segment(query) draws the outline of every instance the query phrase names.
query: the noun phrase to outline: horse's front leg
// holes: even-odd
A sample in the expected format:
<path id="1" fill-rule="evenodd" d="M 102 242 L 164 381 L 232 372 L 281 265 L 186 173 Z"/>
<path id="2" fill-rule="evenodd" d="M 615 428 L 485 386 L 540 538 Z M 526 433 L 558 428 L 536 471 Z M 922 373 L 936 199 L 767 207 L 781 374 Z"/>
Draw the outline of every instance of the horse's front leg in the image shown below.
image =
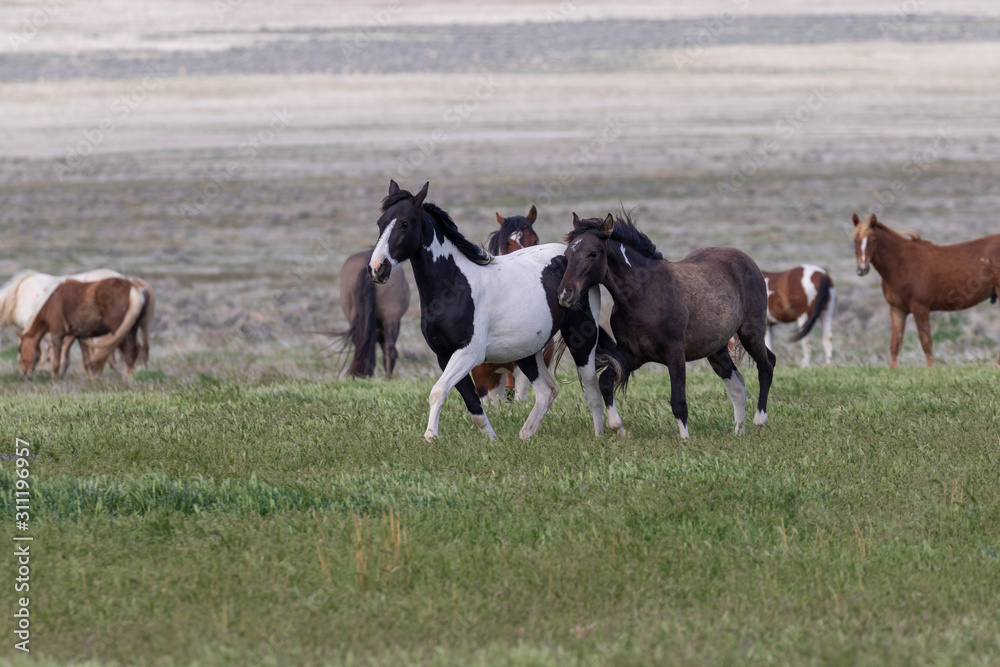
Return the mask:
<path id="1" fill-rule="evenodd" d="M 59 371 L 61 366 L 63 349 L 64 337 L 54 332 L 50 332 L 49 351 L 50 362 L 51 366 L 52 380 L 56 380 L 60 375 Z M 72 342 L 72 337 L 69 341 Z"/>
<path id="2" fill-rule="evenodd" d="M 919 338 L 925 356 L 927 367 L 933 367 L 932 338 L 930 328 L 930 310 L 922 307 L 913 309 L 913 314 L 917 329 Z"/>
<path id="3" fill-rule="evenodd" d="M 439 356 L 439 362 L 443 368 L 442 375 L 432 388 L 429 398 L 430 410 L 427 428 L 424 435 L 425 439 L 430 442 L 437 438 L 440 413 L 448 392 L 459 383 L 463 383 L 459 390 L 474 422 L 482 432 L 488 435 L 491 440 L 495 440 L 496 436 L 486 416 L 474 385 L 469 375 L 470 371 L 484 359 L 484 352 L 478 348 L 467 347 L 453 353 L 449 359 Z"/>
<path id="4" fill-rule="evenodd" d="M 900 352 L 905 328 L 905 324 L 908 312 L 900 308 L 890 305 L 891 323 L 890 360 L 890 369 L 898 369 L 898 359 Z"/>
<path id="5" fill-rule="evenodd" d="M 803 355 L 801 363 L 801 368 L 809 368 L 811 361 L 811 347 L 809 337 L 808 335 L 801 339 L 801 344 Z M 797 318 L 796 323 L 798 329 L 800 332 L 807 321 L 808 321 L 809 315 L 808 311 Z M 769 345 L 767 349 L 772 349 Z"/>
<path id="6" fill-rule="evenodd" d="M 672 412 L 677 421 L 681 438 L 685 440 L 689 437 L 687 425 L 688 419 L 688 410 L 686 398 L 686 364 L 683 345 L 683 341 L 676 341 L 668 344 L 665 357 L 671 382 L 671 395 L 670 399 Z"/>

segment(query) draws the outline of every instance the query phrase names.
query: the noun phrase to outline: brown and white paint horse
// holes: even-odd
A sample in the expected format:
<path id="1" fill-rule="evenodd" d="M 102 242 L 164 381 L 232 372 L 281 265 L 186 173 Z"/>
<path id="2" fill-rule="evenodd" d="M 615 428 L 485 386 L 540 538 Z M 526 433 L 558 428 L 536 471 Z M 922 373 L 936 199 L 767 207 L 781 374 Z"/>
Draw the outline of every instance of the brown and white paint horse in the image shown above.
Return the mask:
<path id="1" fill-rule="evenodd" d="M 768 348 L 773 350 L 771 328 L 774 324 L 796 322 L 799 330 L 789 339 L 793 342 L 801 341 L 803 356 L 800 366 L 809 367 L 811 352 L 808 335 L 815 324 L 822 317 L 823 336 L 822 341 L 826 363 L 830 364 L 832 360 L 832 320 L 835 297 L 835 290 L 832 278 L 819 265 L 803 264 L 781 273 L 762 271 L 768 291 L 768 327 L 765 341 Z"/>
<path id="2" fill-rule="evenodd" d="M 138 334 L 143 316 L 150 303 L 150 292 L 125 278 L 114 277 L 92 282 L 67 280 L 59 284 L 36 315 L 30 327 L 23 333 L 18 333 L 20 340 L 18 362 L 21 379 L 30 379 L 39 354 L 42 336 L 49 334 L 51 340 L 50 353 L 53 380 L 59 376 L 63 360 L 64 340 L 70 336 L 84 340 L 112 334 L 109 338 L 81 347 L 88 376 L 92 378 L 99 376 L 106 361 L 116 348 L 120 347 L 130 372 L 139 356 Z"/>
<path id="3" fill-rule="evenodd" d="M 881 276 L 883 294 L 890 307 L 891 320 L 890 367 L 896 369 L 907 316 L 913 313 L 927 365 L 933 366 L 932 345 L 929 316 L 931 311 L 951 311 L 969 308 L 989 298 L 995 304 L 1000 283 L 1000 233 L 967 242 L 942 246 L 925 241 L 915 232 L 898 233 L 877 220 L 875 213 L 863 221 L 855 213 L 853 217 L 857 274 L 864 277 L 873 266 Z"/>

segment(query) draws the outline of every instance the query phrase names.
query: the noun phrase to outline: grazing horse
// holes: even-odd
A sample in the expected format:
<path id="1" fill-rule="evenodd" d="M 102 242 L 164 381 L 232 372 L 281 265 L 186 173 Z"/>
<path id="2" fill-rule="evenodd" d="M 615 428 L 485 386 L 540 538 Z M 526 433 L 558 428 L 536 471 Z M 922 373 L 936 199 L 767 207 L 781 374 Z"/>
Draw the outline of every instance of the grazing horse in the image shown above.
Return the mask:
<path id="1" fill-rule="evenodd" d="M 84 282 L 91 282 L 112 277 L 125 277 L 115 271 L 102 268 L 65 276 L 57 276 L 28 270 L 17 273 L 0 288 L 0 329 L 13 326 L 23 332 L 31 326 L 35 316 L 58 285 L 69 279 Z M 133 283 L 149 292 L 150 302 L 144 313 L 140 324 L 141 338 L 139 345 L 138 361 L 146 367 L 148 363 L 149 347 L 149 328 L 153 315 L 155 301 L 152 290 L 148 283 L 138 278 L 129 278 Z M 68 336 L 64 341 L 60 354 L 61 360 L 60 367 L 63 375 L 69 369 L 69 350 L 76 337 Z M 85 349 L 85 343 L 80 341 L 81 350 Z M 127 373 L 131 376 L 132 370 L 128 368 Z M 114 367 L 113 358 L 108 359 Z"/>
<path id="2" fill-rule="evenodd" d="M 678 424 L 681 438 L 688 438 L 685 362 L 707 357 L 714 371 L 723 379 L 733 406 L 737 434 L 743 432 L 746 402 L 745 383 L 729 354 L 728 343 L 735 333 L 758 366 L 760 393 L 754 423 L 760 427 L 767 423 L 766 405 L 776 356 L 765 346 L 767 295 L 763 277 L 755 262 L 743 252 L 732 248 L 700 248 L 676 263 L 664 259 L 650 239 L 638 230 L 626 212 L 624 217 L 582 220 L 574 213 L 574 228 L 566 237 L 568 267 L 558 288 L 559 304 L 571 308 L 585 291 L 603 283 L 615 301 L 610 320 L 617 345 L 629 360 L 628 373 L 651 361 L 667 365 L 671 381 L 671 407 Z M 608 369 L 601 377 L 602 393 L 608 394 L 608 382 L 627 382 L 627 378 L 613 378 L 614 369 Z"/>
<path id="3" fill-rule="evenodd" d="M 30 379 L 40 350 L 41 339 L 47 332 L 51 339 L 50 354 L 53 380 L 59 376 L 64 337 L 94 338 L 111 334 L 110 338 L 83 347 L 84 365 L 90 378 L 99 376 L 107 359 L 119 345 L 128 367 L 133 367 L 139 353 L 137 337 L 142 316 L 149 303 L 149 292 L 124 278 L 113 277 L 93 282 L 67 280 L 59 284 L 36 315 L 31 325 L 23 334 L 19 333 L 19 369 L 22 379 Z"/>
<path id="4" fill-rule="evenodd" d="M 882 278 L 882 290 L 890 309 L 891 319 L 890 368 L 898 368 L 898 361 L 907 315 L 913 314 L 928 367 L 933 366 L 932 345 L 929 316 L 931 311 L 952 311 L 972 307 L 988 298 L 995 304 L 1000 283 L 1000 233 L 963 243 L 941 246 L 925 241 L 915 232 L 896 232 L 878 220 L 874 213 L 864 222 L 855 213 L 853 217 L 855 247 L 858 276 L 865 276 L 873 265 Z"/>
<path id="5" fill-rule="evenodd" d="M 340 295 L 343 312 L 350 324 L 349 328 L 344 334 L 338 334 L 345 344 L 349 343 L 354 345 L 354 356 L 347 372 L 353 378 L 371 377 L 374 373 L 376 364 L 376 345 L 381 346 L 386 378 L 391 380 L 397 358 L 396 342 L 400 329 L 400 322 L 409 305 L 410 289 L 404 272 L 400 269 L 385 286 L 377 289 L 370 277 L 368 267 L 372 250 L 352 254 L 344 263 L 340 276 Z"/>
<path id="6" fill-rule="evenodd" d="M 551 336 L 560 330 L 574 359 L 598 436 L 603 430 L 602 398 L 597 379 L 597 365 L 617 366 L 624 360 L 608 334 L 599 328 L 600 292 L 596 287 L 585 294 L 574 309 L 559 308 L 555 290 L 565 268 L 562 244 L 539 245 L 497 258 L 465 238 L 447 213 L 425 200 L 429 182 L 415 196 L 391 181 L 378 222 L 379 237 L 369 265 L 375 282 L 384 284 L 402 261 L 410 260 L 421 305 L 421 332 L 444 371 L 429 393 L 430 412 L 424 438 L 430 442 L 438 436 L 439 416 L 447 394 L 454 386 L 462 397 L 475 425 L 492 440 L 496 438 L 469 373 L 479 363 L 515 361 L 534 387 L 535 404 L 519 434 L 523 440 L 533 436 L 559 390 L 544 361 L 542 350 Z M 609 427 L 621 435 L 624 430 L 613 402 L 608 403 Z"/>
<path id="7" fill-rule="evenodd" d="M 498 391 L 513 392 L 515 400 L 521 401 L 527 394 L 528 384 L 523 374 L 518 374 L 516 382 L 514 374 L 516 367 L 515 361 L 506 363 L 483 363 L 473 369 L 471 373 L 478 395 L 490 403 L 499 403 Z M 510 254 L 523 248 L 538 245 L 539 239 L 533 228 L 537 215 L 537 208 L 533 205 L 526 216 L 512 216 L 505 218 L 497 212 L 496 218 L 500 228 L 491 235 L 487 244 L 487 251 L 495 256 Z M 544 349 L 544 359 L 546 366 L 550 365 L 554 352 L 554 344 L 551 338 Z M 500 379 L 506 377 L 504 389 L 500 390 Z"/>

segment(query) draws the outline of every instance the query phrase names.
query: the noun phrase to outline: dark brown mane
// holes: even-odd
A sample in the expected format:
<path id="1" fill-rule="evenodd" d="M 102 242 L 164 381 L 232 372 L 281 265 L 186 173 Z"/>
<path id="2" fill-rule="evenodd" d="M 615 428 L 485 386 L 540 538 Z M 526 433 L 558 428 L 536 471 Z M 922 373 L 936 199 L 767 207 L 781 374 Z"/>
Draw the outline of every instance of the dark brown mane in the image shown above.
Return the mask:
<path id="1" fill-rule="evenodd" d="M 483 247 L 468 240 L 460 233 L 455 222 L 451 219 L 449 214 L 434 204 L 426 201 L 422 206 L 423 212 L 432 218 L 438 231 L 442 233 L 444 237 L 451 241 L 464 256 L 474 263 L 480 265 L 486 265 L 493 261 L 493 255 L 486 251 Z M 394 193 L 388 195 L 382 200 L 381 212 L 385 213 L 393 206 L 408 199 L 413 199 L 413 195 L 408 191 L 401 189 Z"/>
<path id="2" fill-rule="evenodd" d="M 649 238 L 637 228 L 630 211 L 623 211 L 622 215 L 617 216 L 613 230 L 608 239 L 623 243 L 644 257 L 656 260 L 662 260 L 663 256 Z M 591 231 L 595 232 L 600 236 L 604 236 L 601 230 L 605 221 L 597 217 L 592 219 L 581 220 L 579 226 L 575 228 L 566 235 L 565 240 L 567 245 L 580 236 Z"/>

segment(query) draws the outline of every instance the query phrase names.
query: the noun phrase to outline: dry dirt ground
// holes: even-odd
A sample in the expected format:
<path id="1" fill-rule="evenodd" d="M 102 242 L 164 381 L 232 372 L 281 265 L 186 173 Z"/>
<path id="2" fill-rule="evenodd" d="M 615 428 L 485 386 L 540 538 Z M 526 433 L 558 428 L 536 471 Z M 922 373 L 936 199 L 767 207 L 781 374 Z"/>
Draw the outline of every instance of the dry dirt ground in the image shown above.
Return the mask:
<path id="1" fill-rule="evenodd" d="M 918 229 L 927 239 L 946 244 L 1000 231 L 1000 12 L 985 3 L 847 3 L 831 14 L 817 3 L 688 2 L 652 11 L 643 3 L 369 2 L 334 10 L 322 3 L 193 2 L 110 3 L 84 8 L 55 1 L 4 4 L 0 55 L 0 280 L 26 267 L 61 274 L 103 266 L 148 278 L 159 296 L 151 367 L 173 375 L 335 377 L 339 361 L 320 352 L 327 339 L 307 332 L 343 328 L 337 277 L 343 258 L 375 241 L 375 220 L 390 177 L 414 191 L 429 179 L 431 199 L 450 212 L 468 237 L 483 241 L 495 225 L 494 212 L 522 213 L 536 203 L 542 241 L 556 241 L 569 229 L 572 211 L 587 217 L 634 206 L 643 228 L 671 260 L 705 244 L 740 246 L 770 271 L 809 261 L 829 268 L 839 288 L 834 332 L 837 363 L 887 363 L 889 318 L 876 275 L 855 276 L 850 217 L 874 210 L 892 227 Z M 935 318 L 936 356 L 944 363 L 994 363 L 1000 350 L 998 307 L 988 305 Z M 433 374 L 414 299 L 402 331 L 402 374 Z M 791 329 L 776 331 L 780 362 L 797 363 L 799 350 L 783 341 Z M 902 363 L 923 363 L 911 321 Z M 2 335 L 1 374 L 13 374 L 12 333 Z"/>

